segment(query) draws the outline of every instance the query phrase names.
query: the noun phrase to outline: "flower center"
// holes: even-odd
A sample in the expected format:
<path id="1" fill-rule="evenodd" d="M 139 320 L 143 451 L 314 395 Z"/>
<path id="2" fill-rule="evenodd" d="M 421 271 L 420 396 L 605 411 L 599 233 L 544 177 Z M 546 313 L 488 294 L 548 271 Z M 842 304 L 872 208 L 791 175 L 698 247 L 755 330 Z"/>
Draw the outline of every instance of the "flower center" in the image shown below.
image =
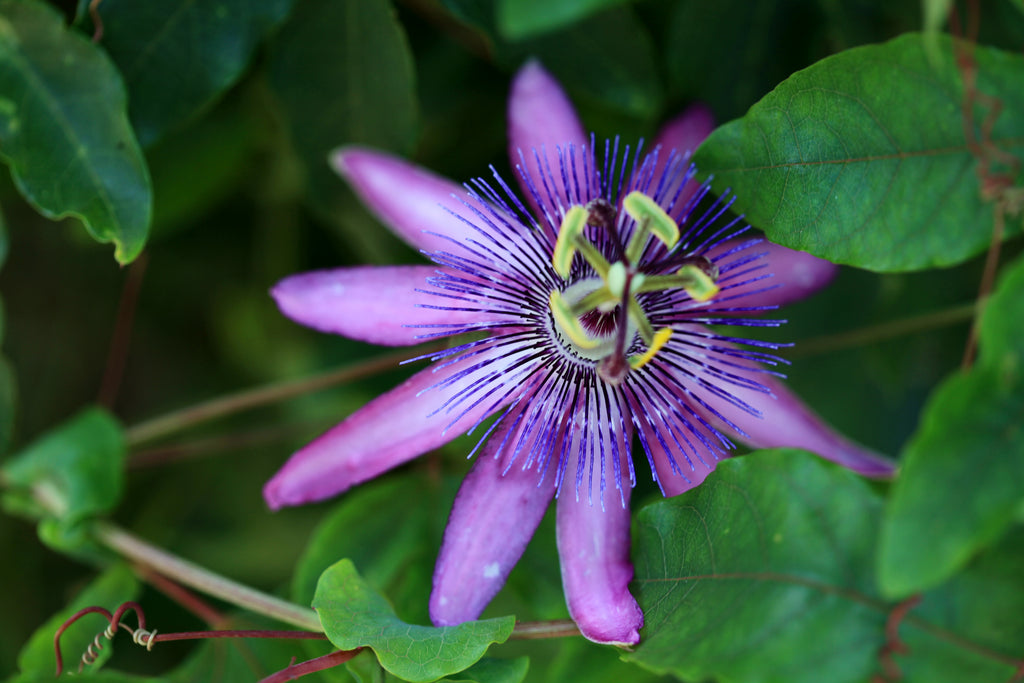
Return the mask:
<path id="1" fill-rule="evenodd" d="M 647 364 L 668 341 L 672 333 L 670 326 L 655 330 L 637 299 L 638 294 L 682 288 L 694 301 L 707 301 L 717 293 L 717 270 L 707 258 L 700 256 L 687 257 L 677 272 L 665 275 L 651 275 L 640 272 L 639 262 L 652 235 L 670 250 L 679 242 L 678 224 L 652 199 L 637 190 L 624 197 L 622 208 L 636 222 L 636 228 L 620 259 L 612 263 L 583 234 L 588 225 L 605 230 L 618 242 L 616 210 L 604 200 L 595 200 L 586 207 L 575 205 L 564 216 L 552 256 L 553 267 L 562 278 L 568 280 L 573 259 L 578 251 L 598 275 L 573 283 L 564 291 L 553 290 L 548 301 L 556 333 L 575 355 L 595 362 L 599 376 L 612 385 L 622 384 L 631 369 L 636 370 Z M 626 356 L 638 333 L 647 348 L 643 353 Z"/>

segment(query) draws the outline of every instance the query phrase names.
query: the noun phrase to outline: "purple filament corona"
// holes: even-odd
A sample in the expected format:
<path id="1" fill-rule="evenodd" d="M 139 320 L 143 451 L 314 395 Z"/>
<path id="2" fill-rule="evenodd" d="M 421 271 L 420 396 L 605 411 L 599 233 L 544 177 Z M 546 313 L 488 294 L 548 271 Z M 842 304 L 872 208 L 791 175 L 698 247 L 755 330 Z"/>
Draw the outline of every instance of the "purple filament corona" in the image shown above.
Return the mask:
<path id="1" fill-rule="evenodd" d="M 656 148 L 647 154 L 607 140 L 600 160 L 592 137 L 589 145 L 557 147 L 552 158 L 544 149 L 530 151 L 541 174 L 530 175 L 523 151 L 516 169 L 528 191 L 532 212 L 492 167 L 492 180 L 477 179 L 465 186 L 470 196 L 460 199 L 473 218 L 451 215 L 471 227 L 471 238 L 450 241 L 450 248 L 426 253 L 441 269 L 421 291 L 436 296 L 436 309 L 473 314 L 471 324 L 422 324 L 422 339 L 465 333 L 475 337 L 449 349 L 427 356 L 439 369 L 457 363 L 465 365 L 424 391 L 457 387 L 457 391 L 434 411 L 457 423 L 469 412 L 497 415 L 471 455 L 502 425 L 504 469 L 536 470 L 539 487 L 550 475 L 560 493 L 571 458 L 577 458 L 575 496 L 585 491 L 589 501 L 595 475 L 603 494 L 609 465 L 622 500 L 623 481 L 637 482 L 629 454 L 634 431 L 660 486 L 651 439 L 667 454 L 672 473 L 687 479 L 698 461 L 707 469 L 734 446 L 701 412 L 710 415 L 739 436 L 745 433 L 705 399 L 712 395 L 755 417 L 761 413 L 731 392 L 732 386 L 771 394 L 757 378 L 784 361 L 767 352 L 784 345 L 718 334 L 705 325 L 778 326 L 784 321 L 753 317 L 775 306 L 743 306 L 745 297 L 775 288 L 758 238 L 743 237 L 750 227 L 728 213 L 731 197 L 710 198 L 708 182 L 698 183 L 688 155 Z M 639 226 L 622 208 L 622 199 L 633 190 L 647 195 L 679 225 L 679 241 L 671 248 L 649 237 L 631 267 L 644 276 L 670 275 L 687 262 L 702 261 L 717 273 L 718 293 L 708 301 L 697 301 L 682 287 L 639 293 L 635 300 L 654 328 L 671 328 L 671 337 L 642 367 L 629 369 L 621 383 L 607 382 L 598 371 L 599 360 L 584 355 L 559 333 L 549 305 L 549 295 L 599 280 L 595 267 L 577 253 L 567 279 L 560 277 L 551 264 L 561 223 L 571 206 L 598 206 L 584 234 L 609 263 L 628 261 L 624 251 Z M 580 322 L 598 335 L 624 335 L 627 354 L 642 354 L 648 346 L 617 310 L 580 315 Z"/>

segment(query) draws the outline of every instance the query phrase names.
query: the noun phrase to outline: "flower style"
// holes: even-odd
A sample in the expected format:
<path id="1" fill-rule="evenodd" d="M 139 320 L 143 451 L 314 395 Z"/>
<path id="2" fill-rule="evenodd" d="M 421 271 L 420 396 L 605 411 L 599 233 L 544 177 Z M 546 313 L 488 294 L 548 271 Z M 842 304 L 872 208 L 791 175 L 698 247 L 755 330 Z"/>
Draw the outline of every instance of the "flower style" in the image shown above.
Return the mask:
<path id="1" fill-rule="evenodd" d="M 834 265 L 742 234 L 747 226 L 723 218 L 729 201 L 707 197 L 708 187 L 695 182 L 688 154 L 713 128 L 709 112 L 695 106 L 661 132 L 650 152 L 586 138 L 574 110 L 556 81 L 534 62 L 514 79 L 509 105 L 509 144 L 524 202 L 496 172 L 492 181 L 476 180 L 462 188 L 392 156 L 364 149 L 343 149 L 333 163 L 386 225 L 433 260 L 433 266 L 355 267 L 295 275 L 277 284 L 272 293 L 283 313 L 304 325 L 377 344 L 399 345 L 472 332 L 467 341 L 429 356 L 434 364 L 376 399 L 294 455 L 263 491 L 271 508 L 320 500 L 380 474 L 495 418 L 479 441 L 474 464 L 456 497 L 436 567 L 429 612 L 437 626 L 477 619 L 521 555 L 552 498 L 557 498 L 557 540 L 569 612 L 587 638 L 602 643 L 636 644 L 644 616 L 627 588 L 634 572 L 629 560 L 629 495 L 636 478 L 630 455 L 634 434 L 664 495 L 675 495 L 700 483 L 733 446 L 727 434 L 755 447 L 800 446 L 867 475 L 889 475 L 891 464 L 831 431 L 777 380 L 775 344 L 716 333 L 706 325 L 773 326 L 781 322 L 760 317 L 766 311 L 809 294 L 832 279 Z"/>

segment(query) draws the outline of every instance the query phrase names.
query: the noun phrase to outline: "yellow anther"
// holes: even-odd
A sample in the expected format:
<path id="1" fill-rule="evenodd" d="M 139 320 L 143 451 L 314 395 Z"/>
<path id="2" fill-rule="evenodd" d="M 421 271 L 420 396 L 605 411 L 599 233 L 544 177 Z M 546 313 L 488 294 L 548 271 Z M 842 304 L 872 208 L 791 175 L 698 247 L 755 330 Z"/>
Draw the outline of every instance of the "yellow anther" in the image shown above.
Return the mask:
<path id="1" fill-rule="evenodd" d="M 668 249 L 674 248 L 680 236 L 678 225 L 653 199 L 639 191 L 633 191 L 626 196 L 623 201 L 623 208 L 629 216 L 633 218 L 637 225 L 636 230 L 627 249 L 630 260 L 635 262 L 638 258 L 646 240 L 648 234 L 652 234 L 665 244 Z"/>
<path id="2" fill-rule="evenodd" d="M 690 265 L 681 267 L 677 274 L 685 277 L 690 281 L 682 287 L 694 301 L 701 302 L 708 301 L 718 293 L 720 289 L 714 280 L 706 273 L 698 267 Z"/>
<path id="3" fill-rule="evenodd" d="M 560 332 L 568 337 L 570 341 L 580 349 L 589 350 L 593 349 L 600 345 L 601 341 L 590 337 L 583 328 L 579 320 L 573 312 L 572 308 L 565 300 L 557 290 L 551 292 L 549 299 L 549 306 L 557 328 Z"/>
<path id="4" fill-rule="evenodd" d="M 577 239 L 581 237 L 586 226 L 588 214 L 582 206 L 573 206 L 566 213 L 562 221 L 554 250 L 552 254 L 552 263 L 555 271 L 564 279 L 568 278 L 574 256 L 577 249 Z"/>
<path id="5" fill-rule="evenodd" d="M 631 368 L 636 370 L 641 368 L 653 359 L 656 354 L 666 345 L 671 336 L 672 332 L 671 328 L 666 327 L 657 331 L 648 349 L 641 355 L 630 357 L 629 362 Z"/>

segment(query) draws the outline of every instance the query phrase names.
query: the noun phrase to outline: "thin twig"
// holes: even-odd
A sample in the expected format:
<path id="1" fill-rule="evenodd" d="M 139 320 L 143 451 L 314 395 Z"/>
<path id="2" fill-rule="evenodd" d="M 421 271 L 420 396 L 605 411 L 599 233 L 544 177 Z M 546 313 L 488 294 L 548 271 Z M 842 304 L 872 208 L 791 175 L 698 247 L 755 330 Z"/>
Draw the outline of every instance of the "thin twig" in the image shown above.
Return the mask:
<path id="1" fill-rule="evenodd" d="M 412 355 L 408 350 L 385 355 L 348 365 L 336 370 L 302 379 L 276 383 L 227 395 L 146 421 L 126 430 L 126 442 L 131 447 L 166 436 L 177 431 L 215 419 L 253 408 L 271 404 L 345 382 L 363 378 L 397 366 L 402 361 L 443 347 L 439 344 L 420 348 Z"/>
<path id="2" fill-rule="evenodd" d="M 786 352 L 786 357 L 797 357 L 821 354 L 871 344 L 914 333 L 970 321 L 977 308 L 977 303 L 970 303 L 934 312 L 864 327 L 846 332 L 820 336 L 797 342 L 791 351 Z"/>

